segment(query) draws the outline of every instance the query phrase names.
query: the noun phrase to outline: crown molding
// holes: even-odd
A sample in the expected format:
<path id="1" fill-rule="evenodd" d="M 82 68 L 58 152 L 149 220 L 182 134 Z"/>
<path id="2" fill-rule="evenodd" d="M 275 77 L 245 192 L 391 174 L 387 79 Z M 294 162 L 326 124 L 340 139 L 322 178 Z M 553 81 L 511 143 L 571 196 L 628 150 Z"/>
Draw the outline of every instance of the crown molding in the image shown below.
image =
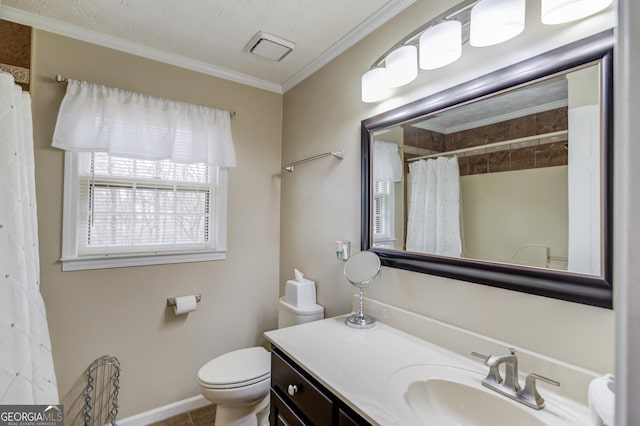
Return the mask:
<path id="1" fill-rule="evenodd" d="M 46 31 L 128 53 L 202 73 L 227 80 L 281 94 L 283 93 L 282 85 L 269 81 L 219 67 L 200 61 L 128 41 L 49 18 L 44 17 L 0 4 L 0 18 Z"/>
<path id="2" fill-rule="evenodd" d="M 83 28 L 0 4 L 0 18 L 46 31 L 154 60 L 257 88 L 281 94 L 289 90 L 314 73 L 416 1 L 414 0 L 390 0 L 386 5 L 373 14 L 354 29 L 282 84 L 262 79 L 176 54 L 170 53 L 143 45 Z"/>
<path id="3" fill-rule="evenodd" d="M 415 0 L 391 0 L 383 7 L 364 21 L 353 30 L 300 70 L 282 84 L 283 93 L 285 93 L 341 54 L 391 19 L 399 13 L 415 2 Z"/>

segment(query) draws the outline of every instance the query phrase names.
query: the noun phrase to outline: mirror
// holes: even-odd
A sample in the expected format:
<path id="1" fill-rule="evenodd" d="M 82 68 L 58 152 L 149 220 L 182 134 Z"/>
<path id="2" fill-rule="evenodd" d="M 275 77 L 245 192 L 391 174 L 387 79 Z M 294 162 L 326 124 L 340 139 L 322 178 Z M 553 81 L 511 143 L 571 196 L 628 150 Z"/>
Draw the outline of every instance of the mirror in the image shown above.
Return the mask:
<path id="1" fill-rule="evenodd" d="M 381 262 L 379 257 L 374 253 L 370 251 L 362 251 L 350 257 L 346 263 L 344 269 L 344 275 L 348 281 L 359 289 L 359 307 L 358 312 L 348 317 L 345 322 L 348 326 L 356 328 L 369 328 L 375 326 L 375 319 L 368 315 L 364 314 L 364 288 L 368 287 L 380 276 L 381 270 Z"/>
<path id="2" fill-rule="evenodd" d="M 362 247 L 378 254 L 385 265 L 609 308 L 612 302 L 611 271 L 611 153 L 612 103 L 611 60 L 612 32 L 606 32 L 550 52 L 374 117 L 362 122 L 363 184 Z"/>

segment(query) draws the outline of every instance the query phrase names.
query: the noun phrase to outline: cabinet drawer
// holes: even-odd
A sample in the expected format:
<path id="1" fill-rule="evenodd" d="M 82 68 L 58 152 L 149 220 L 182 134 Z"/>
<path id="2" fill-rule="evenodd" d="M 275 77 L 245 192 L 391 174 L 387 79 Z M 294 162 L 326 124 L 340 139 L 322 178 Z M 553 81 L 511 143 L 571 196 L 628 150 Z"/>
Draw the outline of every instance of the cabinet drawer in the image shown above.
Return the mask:
<path id="1" fill-rule="evenodd" d="M 338 426 L 361 426 L 367 424 L 368 426 L 368 422 L 366 422 L 362 419 L 348 413 L 341 408 L 338 413 Z"/>
<path id="2" fill-rule="evenodd" d="M 270 395 L 270 402 L 271 406 L 270 411 L 270 426 L 305 426 L 303 420 L 294 412 L 291 409 L 278 394 L 271 390 Z"/>
<path id="3" fill-rule="evenodd" d="M 276 351 L 272 351 L 271 364 L 271 384 L 273 388 L 279 391 L 278 394 L 290 405 L 296 406 L 302 414 L 314 424 L 319 425 L 328 425 L 332 423 L 333 404 L 331 399 L 319 388 L 306 378 Z"/>

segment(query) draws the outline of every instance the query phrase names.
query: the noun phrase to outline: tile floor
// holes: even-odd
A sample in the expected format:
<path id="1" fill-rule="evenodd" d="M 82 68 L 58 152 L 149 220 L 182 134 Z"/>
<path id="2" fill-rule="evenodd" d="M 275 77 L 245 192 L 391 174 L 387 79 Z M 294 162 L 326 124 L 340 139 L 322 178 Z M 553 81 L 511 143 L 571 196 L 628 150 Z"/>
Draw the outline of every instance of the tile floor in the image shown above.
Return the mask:
<path id="1" fill-rule="evenodd" d="M 216 406 L 212 404 L 190 412 L 183 413 L 159 422 L 154 423 L 150 426 L 210 426 L 214 425 Z"/>

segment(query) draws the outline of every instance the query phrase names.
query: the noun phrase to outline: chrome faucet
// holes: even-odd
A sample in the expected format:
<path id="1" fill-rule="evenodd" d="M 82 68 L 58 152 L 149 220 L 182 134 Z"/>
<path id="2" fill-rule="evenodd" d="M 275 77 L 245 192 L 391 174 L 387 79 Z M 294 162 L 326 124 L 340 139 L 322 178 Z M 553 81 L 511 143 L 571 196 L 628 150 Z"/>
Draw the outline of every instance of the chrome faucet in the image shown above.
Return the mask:
<path id="1" fill-rule="evenodd" d="M 481 355 L 474 352 L 473 355 L 481 357 L 485 360 L 484 364 L 489 367 L 489 373 L 487 377 L 483 382 L 483 385 L 493 389 L 495 385 L 500 385 L 510 391 L 514 392 L 518 392 L 520 389 L 518 378 L 518 360 L 515 354 L 515 349 L 509 348 L 510 353 L 504 354 L 494 354 L 487 357 Z M 505 376 L 503 381 L 499 369 L 502 364 L 505 364 Z"/>
<path id="2" fill-rule="evenodd" d="M 474 352 L 470 354 L 484 360 L 484 364 L 490 368 L 487 377 L 482 380 L 482 385 L 514 400 L 535 409 L 540 409 L 544 407 L 544 400 L 537 391 L 536 380 L 537 379 L 558 387 L 561 383 L 537 374 L 529 374 L 525 380 L 525 389 L 520 388 L 518 374 L 518 361 L 515 349 L 509 347 L 509 353 L 503 354 L 493 354 L 488 356 Z M 500 371 L 500 366 L 505 363 L 505 376 L 503 380 Z"/>

